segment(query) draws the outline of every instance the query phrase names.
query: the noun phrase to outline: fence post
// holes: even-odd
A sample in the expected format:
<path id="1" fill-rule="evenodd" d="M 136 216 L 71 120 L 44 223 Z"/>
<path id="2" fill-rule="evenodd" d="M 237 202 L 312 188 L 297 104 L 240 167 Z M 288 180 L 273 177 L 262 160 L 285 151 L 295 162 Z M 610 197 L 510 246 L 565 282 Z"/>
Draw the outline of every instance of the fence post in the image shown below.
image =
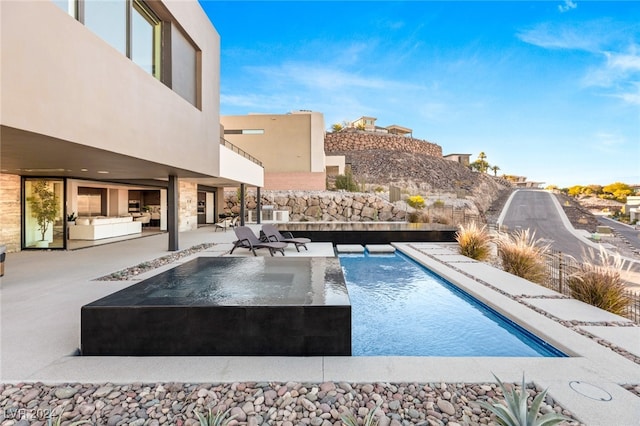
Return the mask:
<path id="1" fill-rule="evenodd" d="M 563 271 L 564 259 L 561 252 L 559 250 L 558 254 L 559 264 L 558 268 L 559 274 L 559 292 L 564 295 L 564 282 Z"/>

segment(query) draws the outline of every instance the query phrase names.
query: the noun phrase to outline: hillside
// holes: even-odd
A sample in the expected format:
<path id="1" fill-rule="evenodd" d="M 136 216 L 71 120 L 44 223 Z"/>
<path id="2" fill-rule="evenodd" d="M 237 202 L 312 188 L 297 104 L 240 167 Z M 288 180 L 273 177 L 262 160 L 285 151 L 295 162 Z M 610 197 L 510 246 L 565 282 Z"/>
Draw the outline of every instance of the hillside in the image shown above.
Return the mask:
<path id="1" fill-rule="evenodd" d="M 508 182 L 485 174 L 474 172 L 461 164 L 430 155 L 392 150 L 376 149 L 378 150 L 334 151 L 330 155 L 344 155 L 347 163 L 351 165 L 352 174 L 355 180 L 368 189 L 382 187 L 386 190 L 390 184 L 399 187 L 404 193 L 417 194 L 427 197 L 433 197 L 443 201 L 448 205 L 457 205 L 465 199 L 473 201 L 479 212 L 484 215 L 494 200 L 499 197 L 502 192 L 512 190 Z"/>

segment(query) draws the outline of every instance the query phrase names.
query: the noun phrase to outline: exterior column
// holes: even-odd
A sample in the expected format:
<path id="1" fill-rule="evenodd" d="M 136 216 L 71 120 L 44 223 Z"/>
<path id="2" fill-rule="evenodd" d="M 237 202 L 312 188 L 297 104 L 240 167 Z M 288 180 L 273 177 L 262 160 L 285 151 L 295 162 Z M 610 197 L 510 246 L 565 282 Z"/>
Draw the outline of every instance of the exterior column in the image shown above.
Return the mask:
<path id="1" fill-rule="evenodd" d="M 179 240 L 178 236 L 179 232 L 178 218 L 179 200 L 179 188 L 177 176 L 170 175 L 168 180 L 167 201 L 167 227 L 169 236 L 168 249 L 170 251 L 179 251 Z"/>
<path id="2" fill-rule="evenodd" d="M 240 201 L 239 199 L 240 207 L 240 226 L 245 226 L 245 193 L 246 188 L 244 183 L 243 182 L 240 186 Z"/>
<path id="3" fill-rule="evenodd" d="M 257 186 L 256 191 L 256 198 L 257 196 L 256 203 L 256 212 L 257 224 L 261 224 L 261 188 Z"/>

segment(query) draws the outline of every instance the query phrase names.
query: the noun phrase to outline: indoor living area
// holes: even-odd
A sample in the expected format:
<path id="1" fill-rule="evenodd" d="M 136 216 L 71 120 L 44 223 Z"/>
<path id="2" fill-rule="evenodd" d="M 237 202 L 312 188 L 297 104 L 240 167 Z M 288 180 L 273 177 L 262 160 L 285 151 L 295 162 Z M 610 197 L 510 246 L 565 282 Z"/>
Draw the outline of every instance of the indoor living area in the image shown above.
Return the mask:
<path id="1" fill-rule="evenodd" d="M 166 208 L 167 204 L 167 189 L 158 188 L 59 178 L 29 178 L 23 178 L 24 203 L 23 210 L 24 234 L 23 249 L 77 249 L 165 232 L 167 228 Z"/>

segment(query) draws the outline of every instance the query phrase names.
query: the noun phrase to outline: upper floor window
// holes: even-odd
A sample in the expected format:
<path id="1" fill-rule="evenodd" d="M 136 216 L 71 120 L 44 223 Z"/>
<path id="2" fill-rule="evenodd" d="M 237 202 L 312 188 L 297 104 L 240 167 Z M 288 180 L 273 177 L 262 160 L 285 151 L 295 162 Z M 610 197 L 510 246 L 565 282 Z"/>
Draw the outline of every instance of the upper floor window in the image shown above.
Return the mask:
<path id="1" fill-rule="evenodd" d="M 196 107 L 201 108 L 201 62 L 201 51 L 174 21 L 161 3 L 148 3 L 143 0 L 53 0 L 55 4 L 75 18 L 113 47 L 129 58 L 147 72 L 162 82 Z"/>

